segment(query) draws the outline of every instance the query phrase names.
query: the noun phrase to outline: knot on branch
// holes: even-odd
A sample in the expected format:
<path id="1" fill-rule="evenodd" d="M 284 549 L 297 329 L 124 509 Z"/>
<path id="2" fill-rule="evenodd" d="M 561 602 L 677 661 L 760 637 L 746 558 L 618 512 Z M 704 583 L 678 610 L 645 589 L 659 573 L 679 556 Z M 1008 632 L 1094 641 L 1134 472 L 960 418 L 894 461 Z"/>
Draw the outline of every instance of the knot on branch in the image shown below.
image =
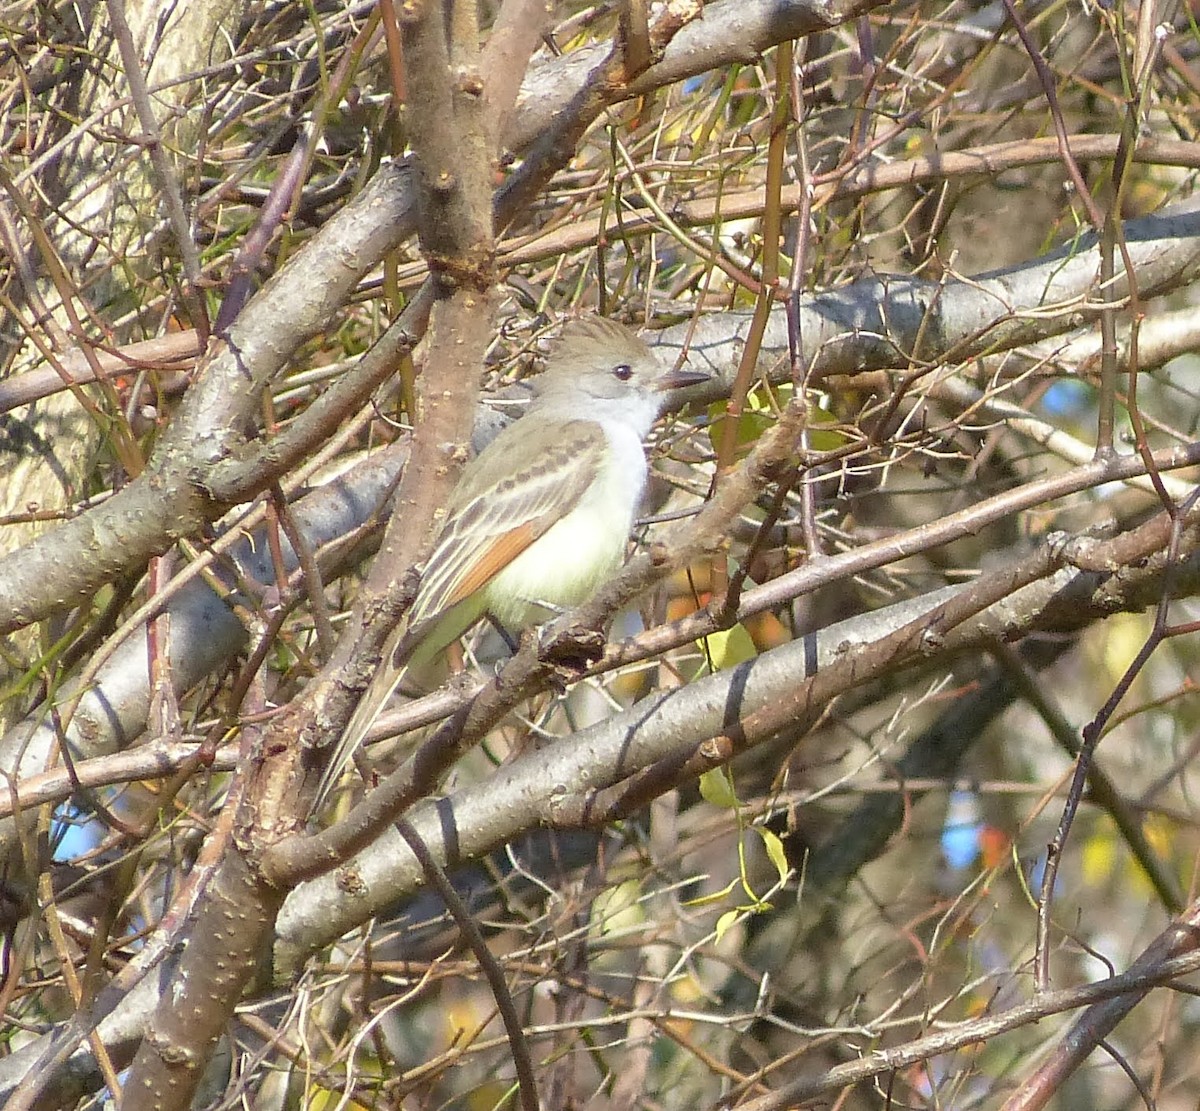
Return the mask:
<path id="1" fill-rule="evenodd" d="M 1113 553 L 1110 545 L 1094 537 L 1084 536 L 1069 538 L 1056 536 L 1047 541 L 1054 544 L 1054 555 L 1070 566 L 1080 571 L 1087 572 L 1113 573 L 1121 567 L 1120 561 Z"/>
<path id="2" fill-rule="evenodd" d="M 698 0 L 667 0 L 665 7 L 661 10 L 650 29 L 650 48 L 655 61 L 659 60 L 675 35 L 687 24 L 703 16 L 703 3 Z"/>
<path id="3" fill-rule="evenodd" d="M 478 247 L 465 253 L 449 254 L 430 252 L 426 257 L 431 275 L 444 291 L 462 288 L 473 288 L 482 293 L 488 292 L 495 283 L 495 252 L 490 248 Z"/>
<path id="4" fill-rule="evenodd" d="M 482 96 L 485 86 L 484 81 L 478 69 L 474 67 L 460 67 L 456 75 L 456 82 L 458 91 L 472 98 L 478 98 Z"/>
<path id="5" fill-rule="evenodd" d="M 582 626 L 573 626 L 543 639 L 538 648 L 538 658 L 559 670 L 568 672 L 567 679 L 575 678 L 604 654 L 605 638 L 602 633 Z"/>

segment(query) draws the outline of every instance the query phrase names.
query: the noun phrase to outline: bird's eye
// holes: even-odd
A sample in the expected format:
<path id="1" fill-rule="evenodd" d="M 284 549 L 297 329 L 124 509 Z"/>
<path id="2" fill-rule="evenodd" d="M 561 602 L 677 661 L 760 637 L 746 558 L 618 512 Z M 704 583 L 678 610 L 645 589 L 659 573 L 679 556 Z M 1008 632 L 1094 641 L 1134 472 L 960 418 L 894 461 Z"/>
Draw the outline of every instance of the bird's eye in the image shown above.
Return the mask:
<path id="1" fill-rule="evenodd" d="M 633 368 L 628 364 L 617 364 L 612 371 L 613 375 L 619 380 L 623 382 L 629 381 L 633 375 Z"/>

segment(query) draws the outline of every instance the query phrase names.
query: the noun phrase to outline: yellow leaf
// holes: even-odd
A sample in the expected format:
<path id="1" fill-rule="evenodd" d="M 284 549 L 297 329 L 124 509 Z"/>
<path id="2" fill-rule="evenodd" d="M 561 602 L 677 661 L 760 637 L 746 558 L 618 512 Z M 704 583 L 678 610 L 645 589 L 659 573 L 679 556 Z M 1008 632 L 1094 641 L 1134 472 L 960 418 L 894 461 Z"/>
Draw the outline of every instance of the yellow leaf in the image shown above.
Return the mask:
<path id="1" fill-rule="evenodd" d="M 772 863 L 775 867 L 780 881 L 783 882 L 787 879 L 790 869 L 785 849 L 782 840 L 771 830 L 764 827 L 753 826 L 763 841 L 764 849 Z"/>
<path id="2" fill-rule="evenodd" d="M 342 1103 L 343 1096 L 341 1092 L 332 1091 L 321 1086 L 313 1086 L 306 1105 L 307 1111 L 332 1111 L 340 1107 L 345 1111 L 366 1111 L 362 1104 L 352 1100 Z"/>
<path id="3" fill-rule="evenodd" d="M 592 927 L 602 934 L 611 934 L 624 931 L 642 925 L 645 919 L 643 907 L 639 900 L 641 893 L 640 885 L 634 880 L 627 880 L 603 890 L 593 902 L 591 914 Z"/>
<path id="4" fill-rule="evenodd" d="M 735 925 L 738 920 L 740 912 L 737 910 L 731 910 L 724 913 L 718 918 L 715 930 L 715 939 L 719 943 L 724 935 L 731 928 Z"/>
<path id="5" fill-rule="evenodd" d="M 1143 646 L 1150 627 L 1149 619 L 1141 614 L 1118 614 L 1105 622 L 1105 635 L 1101 641 L 1102 663 L 1113 681 L 1121 677 Z"/>
<path id="6" fill-rule="evenodd" d="M 751 410 L 772 412 L 780 410 L 785 407 L 794 392 L 794 386 L 790 383 L 784 383 L 773 387 L 765 382 L 760 382 L 758 387 L 751 391 L 746 402 Z"/>
<path id="7" fill-rule="evenodd" d="M 739 623 L 730 629 L 708 635 L 700 640 L 699 646 L 710 662 L 713 672 L 728 669 L 755 657 L 758 653 L 753 640 L 743 625 Z"/>
<path id="8" fill-rule="evenodd" d="M 721 890 L 687 900 L 684 905 L 690 908 L 701 907 L 724 901 L 739 884 L 738 880 L 734 879 Z"/>
<path id="9" fill-rule="evenodd" d="M 1084 844 L 1081 859 L 1081 876 L 1088 885 L 1095 886 L 1107 881 L 1112 874 L 1116 861 L 1115 840 L 1108 832 L 1101 832 L 1088 838 Z"/>

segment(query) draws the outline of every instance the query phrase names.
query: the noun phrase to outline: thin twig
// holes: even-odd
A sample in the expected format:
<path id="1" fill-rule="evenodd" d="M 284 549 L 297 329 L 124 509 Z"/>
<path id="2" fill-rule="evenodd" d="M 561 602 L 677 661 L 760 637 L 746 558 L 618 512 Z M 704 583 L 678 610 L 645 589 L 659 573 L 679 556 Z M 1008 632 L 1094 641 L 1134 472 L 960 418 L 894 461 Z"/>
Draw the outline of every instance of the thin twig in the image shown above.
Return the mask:
<path id="1" fill-rule="evenodd" d="M 522 1106 L 528 1111 L 539 1111 L 540 1105 L 537 1092 L 536 1077 L 521 1021 L 501 967 L 492 954 L 484 937 L 452 884 L 417 832 L 405 818 L 399 817 L 394 826 L 408 845 L 424 871 L 428 881 L 444 901 L 468 946 L 474 954 L 489 984 L 506 1031 L 518 1082 Z"/>

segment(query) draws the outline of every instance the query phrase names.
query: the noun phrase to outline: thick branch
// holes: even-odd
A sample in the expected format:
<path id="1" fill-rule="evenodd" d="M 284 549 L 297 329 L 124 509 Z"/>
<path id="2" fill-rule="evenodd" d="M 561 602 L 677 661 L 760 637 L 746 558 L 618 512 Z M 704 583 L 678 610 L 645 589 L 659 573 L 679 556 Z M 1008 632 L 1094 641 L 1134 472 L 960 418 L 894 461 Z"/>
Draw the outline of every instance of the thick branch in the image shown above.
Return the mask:
<path id="1" fill-rule="evenodd" d="M 631 709 L 508 765 L 480 786 L 462 789 L 439 803 L 414 809 L 410 820 L 444 866 L 485 853 L 535 824 L 570 822 L 590 813 L 588 795 L 655 765 L 677 763 L 675 780 L 693 771 L 686 762 L 694 757 L 702 764 L 725 759 L 746 746 L 768 740 L 778 728 L 798 728 L 839 693 L 923 659 L 928 650 L 959 651 L 1044 628 L 1059 631 L 1106 617 L 1122 606 L 1143 609 L 1163 586 L 1162 558 L 1150 558 L 1165 540 L 1162 521 L 1091 547 L 1088 563 L 1113 556 L 1112 566 L 1126 566 L 1121 575 L 1063 569 L 1008 597 L 1015 573 L 1030 575 L 1034 560 L 1024 559 L 1017 568 L 989 574 L 967 588 L 948 588 L 831 627 L 768 652 L 739 667 L 692 682 L 680 690 L 648 697 Z M 395 835 L 388 833 L 346 866 L 357 886 L 353 908 L 348 907 L 336 873 L 300 887 L 286 903 L 279 920 L 281 972 L 422 882 L 422 871 Z M 977 607 L 982 582 L 1000 598 L 970 620 L 941 609 L 945 606 Z M 1200 563 L 1189 547 L 1188 562 L 1171 580 L 1179 590 L 1195 589 Z M 1140 563 L 1134 571 L 1115 558 L 1117 552 Z"/>

